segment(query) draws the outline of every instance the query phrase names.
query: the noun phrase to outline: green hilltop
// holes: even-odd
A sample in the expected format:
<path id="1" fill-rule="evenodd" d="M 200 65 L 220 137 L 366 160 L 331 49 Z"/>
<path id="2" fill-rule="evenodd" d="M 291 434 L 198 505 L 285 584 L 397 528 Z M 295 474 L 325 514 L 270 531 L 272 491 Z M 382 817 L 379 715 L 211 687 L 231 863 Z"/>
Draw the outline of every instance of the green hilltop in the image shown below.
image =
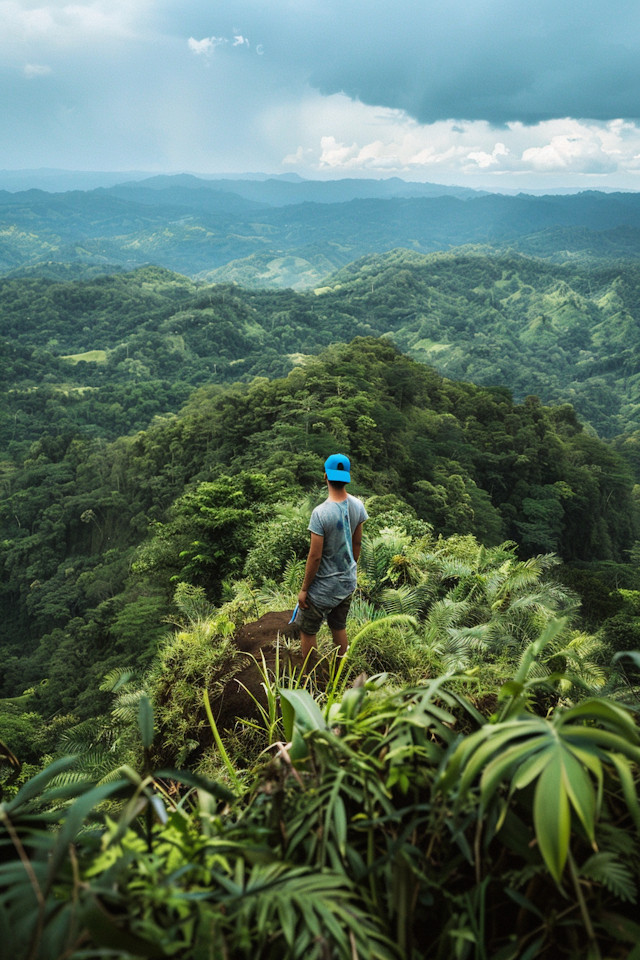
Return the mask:
<path id="1" fill-rule="evenodd" d="M 482 250 L 465 250 L 423 255 L 405 250 L 365 257 L 331 275 L 311 292 L 247 290 L 230 283 L 205 284 L 154 266 L 85 280 L 31 276 L 0 281 L 0 313 L 2 318 L 0 446 L 23 449 L 46 429 L 72 433 L 81 430 L 110 439 L 147 425 L 154 415 L 176 411 L 194 386 L 246 381 L 256 376 L 281 376 L 333 342 L 346 342 L 357 336 L 387 336 L 401 349 L 450 378 L 506 388 L 519 400 L 534 394 L 545 403 L 571 403 L 582 421 L 604 437 L 632 434 L 640 428 L 639 332 L 640 269 L 637 265 L 561 266 L 511 253 L 487 256 Z"/>
<path id="2" fill-rule="evenodd" d="M 639 867 L 640 483 L 638 267 L 631 258 L 562 252 L 559 237 L 535 258 L 485 245 L 429 254 L 403 249 L 369 255 L 316 279 L 302 255 L 245 255 L 255 288 L 230 283 L 235 265 L 215 284 L 155 266 L 110 270 L 106 261 L 23 265 L 0 281 L 0 920 L 4 948 L 17 960 L 79 960 L 88 956 L 320 960 L 442 960 L 636 956 Z M 319 629 L 319 654 L 304 665 L 289 620 L 303 579 L 311 509 L 323 499 L 323 460 L 338 449 L 353 458 L 352 487 L 368 509 L 344 660 L 336 661 L 326 626 Z M 260 289 L 259 282 L 299 281 L 304 272 L 313 289 Z"/>
<path id="3" fill-rule="evenodd" d="M 556 550 L 566 561 L 626 563 L 637 534 L 632 474 L 621 455 L 583 430 L 570 406 L 545 408 L 535 397 L 516 405 L 505 390 L 455 382 L 399 353 L 388 341 L 362 337 L 349 345 L 337 345 L 279 379 L 256 378 L 250 384 L 207 385 L 194 392 L 178 414 L 156 418 L 148 429 L 109 443 L 85 436 L 44 433 L 21 462 L 3 462 L 0 612 L 3 632 L 2 691 L 12 697 L 32 683 L 49 676 L 42 698 L 47 710 L 92 710 L 101 676 L 123 659 L 148 662 L 170 606 L 172 584 L 183 579 L 205 588 L 209 597 L 219 598 L 225 576 L 241 572 L 251 546 L 260 542 L 260 520 L 269 515 L 268 503 L 294 502 L 317 487 L 324 457 L 336 446 L 353 456 L 362 493 L 400 499 L 410 512 L 444 534 L 472 534 L 488 544 L 517 540 L 525 555 Z M 66 670 L 69 656 L 77 665 L 72 683 Z M 296 548 L 304 550 L 306 520 Z"/>

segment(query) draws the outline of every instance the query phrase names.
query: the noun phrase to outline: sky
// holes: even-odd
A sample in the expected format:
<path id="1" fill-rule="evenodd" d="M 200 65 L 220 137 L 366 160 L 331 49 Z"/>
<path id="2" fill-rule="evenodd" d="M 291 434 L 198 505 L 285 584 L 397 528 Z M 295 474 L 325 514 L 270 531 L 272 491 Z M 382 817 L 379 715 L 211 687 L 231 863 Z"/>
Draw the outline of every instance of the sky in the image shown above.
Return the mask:
<path id="1" fill-rule="evenodd" d="M 295 172 L 307 178 L 400 176 L 407 179 L 491 189 L 640 188 L 640 5 L 637 0 L 379 0 L 23 0 L 0 0 L 0 169 L 49 168 L 208 173 L 235 171 Z"/>

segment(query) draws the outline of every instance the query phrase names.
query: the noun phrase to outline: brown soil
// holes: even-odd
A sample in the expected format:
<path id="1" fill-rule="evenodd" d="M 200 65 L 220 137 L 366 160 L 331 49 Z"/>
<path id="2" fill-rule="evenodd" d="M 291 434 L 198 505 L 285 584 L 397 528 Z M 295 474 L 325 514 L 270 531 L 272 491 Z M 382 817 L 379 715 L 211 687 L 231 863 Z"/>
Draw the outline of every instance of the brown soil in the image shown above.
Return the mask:
<path id="1" fill-rule="evenodd" d="M 235 635 L 234 641 L 241 652 L 250 655 L 243 658 L 244 666 L 227 685 L 223 694 L 211 702 L 213 714 L 220 730 L 233 729 L 238 718 L 258 718 L 259 712 L 252 696 L 266 706 L 266 697 L 263 685 L 261 653 L 270 672 L 274 672 L 278 637 L 296 639 L 299 635 L 298 629 L 288 625 L 293 611 L 269 612 L 256 621 L 244 625 Z M 280 669 L 300 668 L 303 662 L 299 646 L 295 644 L 292 650 L 287 643 L 279 647 Z"/>

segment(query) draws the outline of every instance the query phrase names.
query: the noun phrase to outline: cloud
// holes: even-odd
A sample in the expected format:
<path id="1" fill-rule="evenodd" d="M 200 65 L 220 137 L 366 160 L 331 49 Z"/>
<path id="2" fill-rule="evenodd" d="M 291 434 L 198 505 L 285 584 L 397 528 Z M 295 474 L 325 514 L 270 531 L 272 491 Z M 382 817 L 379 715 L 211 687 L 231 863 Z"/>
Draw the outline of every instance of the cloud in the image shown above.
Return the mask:
<path id="1" fill-rule="evenodd" d="M 190 50 L 197 55 L 210 56 L 217 47 L 230 42 L 229 38 L 223 37 L 209 36 L 197 41 L 193 36 L 188 39 L 188 45 Z M 231 44 L 232 47 L 245 46 L 249 47 L 249 40 L 240 34 L 233 36 Z"/>
<path id="2" fill-rule="evenodd" d="M 309 83 L 325 97 L 341 93 L 367 105 L 399 109 L 423 124 L 449 120 L 485 120 L 497 126 L 516 121 L 531 124 L 566 116 L 607 121 L 620 117 L 640 119 L 640 4 L 633 0 L 541 0 L 447 0 L 311 0 L 268 4 L 261 0 L 217 0 L 214 11 L 206 0 L 163 0 L 171 30 L 179 30 L 181 21 L 203 24 L 202 36 L 211 31 L 250 37 L 269 52 L 270 66 L 283 84 L 299 87 Z"/>
<path id="3" fill-rule="evenodd" d="M 300 144 L 295 152 L 295 153 L 287 154 L 282 160 L 282 165 L 299 165 L 304 163 L 311 159 L 314 151 L 310 148 L 304 148 Z"/>
<path id="4" fill-rule="evenodd" d="M 67 48 L 106 38 L 133 38 L 137 33 L 136 25 L 144 14 L 151 0 L 141 0 L 137 5 L 128 0 L 91 0 L 87 2 L 66 2 L 62 0 L 53 0 L 43 3 L 30 3 L 23 0 L 0 0 L 0 47 L 23 43 Z"/>
<path id="5" fill-rule="evenodd" d="M 618 165 L 616 161 L 622 154 L 621 148 L 610 151 L 603 149 L 603 138 L 597 136 L 595 131 L 587 130 L 581 136 L 563 135 L 555 136 L 544 146 L 527 148 L 522 155 L 522 161 L 536 171 L 549 172 L 569 170 L 574 172 L 607 173 L 615 171 Z"/>
<path id="6" fill-rule="evenodd" d="M 495 129 L 485 121 L 466 122 L 463 126 L 449 121 L 423 125 L 399 111 L 379 109 L 348 101 L 347 97 L 335 95 L 324 100 L 327 109 L 322 110 L 323 97 L 310 102 L 295 132 L 299 145 L 295 154 L 288 155 L 282 162 L 288 165 L 295 162 L 299 170 L 307 176 L 325 172 L 335 176 L 351 175 L 355 172 L 372 176 L 399 175 L 406 177 L 500 188 L 528 184 L 537 187 L 583 185 L 616 182 L 621 185 L 640 187 L 640 126 L 628 121 L 584 122 L 564 118 L 531 126 L 520 123 L 509 124 L 501 131 L 502 139 L 496 142 Z M 289 115 L 289 126 L 296 124 Z"/>
<path id="7" fill-rule="evenodd" d="M 197 40 L 193 37 L 188 38 L 188 44 L 189 48 L 194 54 L 207 56 L 212 53 L 216 46 L 226 42 L 225 38 L 212 36 L 210 37 L 205 37 L 201 40 Z"/>
<path id="8" fill-rule="evenodd" d="M 23 70 L 24 76 L 30 79 L 47 76 L 51 73 L 51 67 L 47 65 L 37 64 L 29 64 L 29 63 L 24 66 Z"/>
<path id="9" fill-rule="evenodd" d="M 365 20 L 362 3 L 345 4 L 342 0 L 325 0 L 314 7 L 323 17 L 309 15 L 304 26 L 317 28 L 313 40 L 298 27 L 298 52 L 311 66 L 310 81 L 324 94 L 342 92 L 365 103 L 402 109 L 422 123 L 451 119 L 487 120 L 496 125 L 519 121 L 531 124 L 563 116 L 608 120 L 620 117 L 640 117 L 640 5 L 629 0 L 611 0 L 606 6 L 594 0 L 540 0 L 534 4 L 527 0 L 449 0 L 445 5 L 439 0 L 368 0 Z"/>
<path id="10" fill-rule="evenodd" d="M 87 0 L 0 0 L 0 69 L 2 75 L 0 167 L 54 166 L 133 169 L 258 170 L 280 171 L 293 166 L 305 176 L 400 176 L 477 185 L 617 183 L 640 185 L 640 75 L 640 4 L 635 0 L 580 0 L 494 0 L 336 0 L 290 0 L 281 4 L 254 0 Z M 237 48 L 253 55 L 231 55 Z"/>
<path id="11" fill-rule="evenodd" d="M 467 159 L 475 162 L 480 169 L 485 169 L 499 163 L 499 158 L 508 155 L 510 151 L 505 147 L 504 143 L 499 142 L 495 144 L 493 151 L 490 154 L 485 151 L 473 151 L 467 154 Z"/>

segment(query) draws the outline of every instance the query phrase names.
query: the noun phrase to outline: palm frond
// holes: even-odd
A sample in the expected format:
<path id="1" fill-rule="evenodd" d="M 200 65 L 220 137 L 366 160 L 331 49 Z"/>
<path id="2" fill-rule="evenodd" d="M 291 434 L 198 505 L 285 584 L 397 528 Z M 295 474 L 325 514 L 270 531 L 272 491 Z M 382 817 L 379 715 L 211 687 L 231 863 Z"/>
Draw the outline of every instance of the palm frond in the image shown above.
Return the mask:
<path id="1" fill-rule="evenodd" d="M 418 586 L 403 585 L 396 588 L 385 588 L 380 595 L 380 604 L 388 614 L 407 614 L 417 617 L 428 599 L 428 591 Z"/>
<path id="2" fill-rule="evenodd" d="M 124 668 L 118 667 L 108 672 L 104 677 L 102 682 L 99 687 L 101 691 L 113 693 L 118 691 L 122 687 L 137 679 L 138 675 L 136 671 L 130 668 Z"/>

